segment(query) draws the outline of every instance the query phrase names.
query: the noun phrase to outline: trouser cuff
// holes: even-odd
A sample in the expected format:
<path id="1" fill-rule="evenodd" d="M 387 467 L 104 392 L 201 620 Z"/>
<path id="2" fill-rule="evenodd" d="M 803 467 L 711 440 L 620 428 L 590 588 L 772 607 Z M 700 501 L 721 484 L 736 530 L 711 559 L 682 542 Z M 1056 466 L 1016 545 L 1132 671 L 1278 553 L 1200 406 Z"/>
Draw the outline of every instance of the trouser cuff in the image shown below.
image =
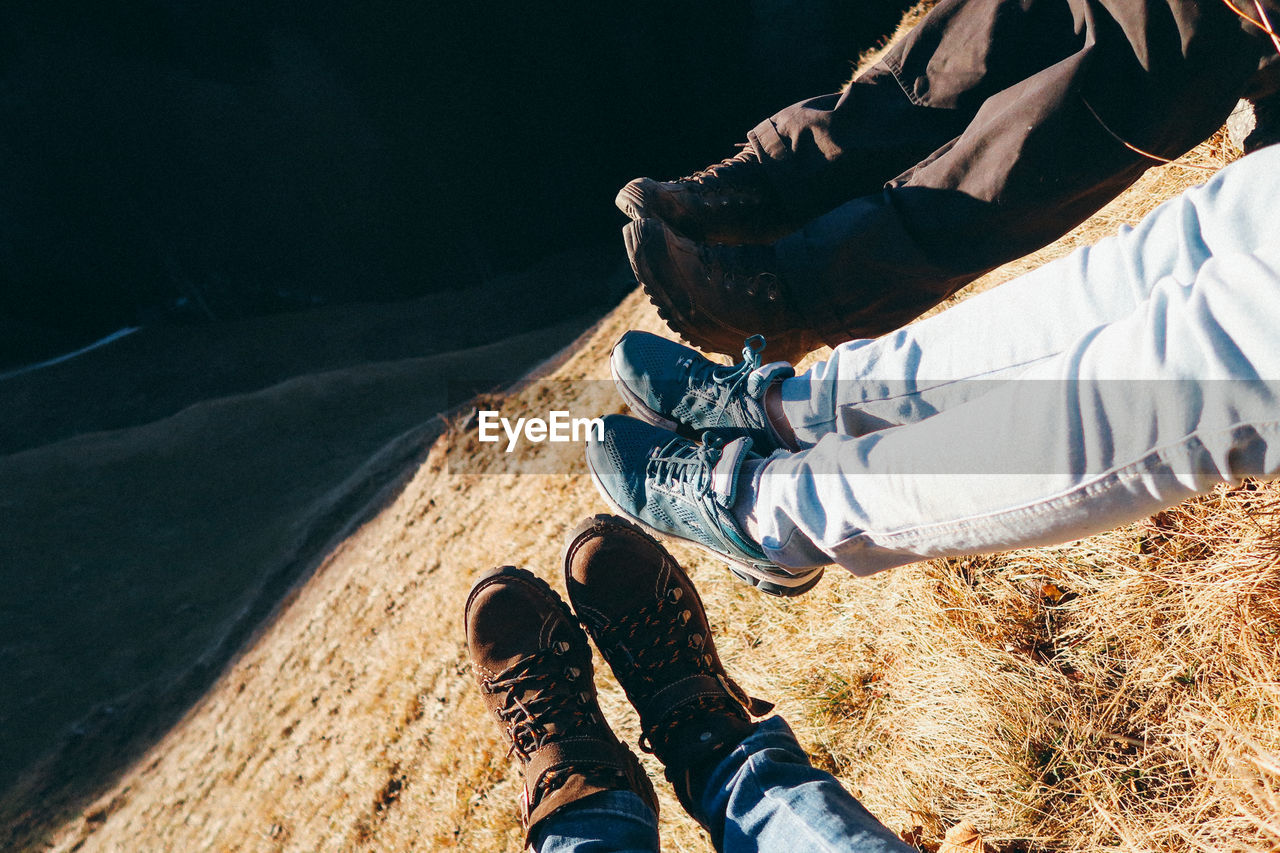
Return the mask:
<path id="1" fill-rule="evenodd" d="M 747 134 L 749 143 L 759 157 L 769 181 L 784 209 L 794 221 L 802 221 L 806 218 L 799 198 L 800 190 L 804 185 L 789 143 L 779 132 L 771 117 L 761 122 Z"/>

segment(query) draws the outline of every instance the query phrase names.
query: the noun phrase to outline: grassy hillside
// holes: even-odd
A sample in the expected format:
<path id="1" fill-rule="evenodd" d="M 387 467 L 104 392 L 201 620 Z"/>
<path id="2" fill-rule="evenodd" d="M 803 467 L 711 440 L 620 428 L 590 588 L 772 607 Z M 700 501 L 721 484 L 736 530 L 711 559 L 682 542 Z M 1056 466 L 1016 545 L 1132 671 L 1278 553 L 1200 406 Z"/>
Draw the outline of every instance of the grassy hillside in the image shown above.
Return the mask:
<path id="1" fill-rule="evenodd" d="M 1280 849 L 1280 487 L 1250 483 L 1214 493 L 1117 531 L 1064 546 L 913 565 L 865 580 L 834 570 L 809 596 L 787 601 L 767 599 L 732 579 L 718 562 L 673 546 L 704 594 L 727 666 L 751 693 L 774 700 L 819 764 L 833 771 L 884 821 L 926 849 L 935 849 L 947 828 L 968 819 L 997 850 Z M 190 713 L 104 796 L 48 839 L 55 850 L 517 850 L 517 776 L 472 684 L 461 634 L 461 608 L 472 581 L 498 563 L 522 564 L 561 586 L 558 554 L 562 538 L 582 516 L 605 509 L 577 462 L 571 473 L 515 474 L 461 423 L 441 437 L 399 498 L 340 545 Z M 583 415 L 622 409 L 605 378 L 607 349 L 626 328 L 663 329 L 638 292 L 569 349 L 548 376 L 566 383 L 530 385 L 494 402 L 509 411 L 564 408 Z M 1177 164 L 1160 169 L 1061 242 L 974 285 L 979 290 L 1114 230 L 1207 173 Z M 662 784 L 662 833 L 667 850 L 708 850 L 709 844 Z M 635 741 L 637 722 L 617 687 L 599 675 L 606 713 L 622 735 Z M 1189 155 L 1194 164 L 1216 168 L 1230 156 L 1219 139 Z"/>

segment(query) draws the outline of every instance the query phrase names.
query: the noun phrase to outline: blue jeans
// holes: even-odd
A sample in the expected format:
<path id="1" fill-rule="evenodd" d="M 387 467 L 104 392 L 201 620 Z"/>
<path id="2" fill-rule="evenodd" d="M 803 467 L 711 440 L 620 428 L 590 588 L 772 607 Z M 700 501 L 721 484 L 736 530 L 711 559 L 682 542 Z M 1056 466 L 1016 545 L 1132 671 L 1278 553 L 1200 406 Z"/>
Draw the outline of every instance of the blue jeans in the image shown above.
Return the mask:
<path id="1" fill-rule="evenodd" d="M 861 853 L 912 853 L 915 849 L 905 844 L 862 807 L 830 774 L 812 767 L 784 719 L 775 716 L 760 723 L 756 730 L 722 761 L 711 776 L 701 800 L 702 813 L 693 816 L 710 828 L 716 849 L 728 853 L 782 851 L 857 851 Z M 533 848 L 540 853 L 654 853 L 659 850 L 656 816 L 635 793 L 618 791 L 597 794 L 571 805 L 544 820 L 534 833 Z"/>
<path id="2" fill-rule="evenodd" d="M 756 466 L 734 512 L 749 519 L 769 558 L 792 568 L 837 563 L 860 575 L 930 557 L 995 551 L 1067 541 L 1115 527 L 1244 476 L 1280 477 L 1280 199 L 1280 145 L 1247 156 L 1117 234 L 897 332 L 838 346 L 827 361 L 782 384 L 783 409 L 803 448 Z"/>

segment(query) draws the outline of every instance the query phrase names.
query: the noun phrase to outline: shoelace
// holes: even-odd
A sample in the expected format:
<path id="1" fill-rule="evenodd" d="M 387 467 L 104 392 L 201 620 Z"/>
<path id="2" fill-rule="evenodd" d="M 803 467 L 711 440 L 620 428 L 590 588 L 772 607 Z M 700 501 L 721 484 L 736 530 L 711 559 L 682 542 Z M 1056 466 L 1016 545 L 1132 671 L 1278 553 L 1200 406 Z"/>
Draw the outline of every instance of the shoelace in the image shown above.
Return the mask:
<path id="1" fill-rule="evenodd" d="M 709 381 L 725 387 L 729 393 L 736 391 L 762 363 L 762 353 L 766 346 L 766 339 L 758 334 L 746 339 L 742 352 L 744 359 L 735 365 L 728 366 L 690 359 L 690 378 L 700 383 Z"/>
<path id="2" fill-rule="evenodd" d="M 575 726 L 595 722 L 595 713 L 586 709 L 589 693 L 585 691 L 578 692 L 576 697 L 563 691 L 564 683 L 573 681 L 582 674 L 580 669 L 572 665 L 564 666 L 559 658 L 567 649 L 563 642 L 553 649 L 540 651 L 521 659 L 497 676 L 482 683 L 482 690 L 491 694 L 507 693 L 502 706 L 496 714 L 506 727 L 512 741 L 507 756 L 518 755 L 523 760 L 553 737 L 573 730 Z M 534 694 L 523 700 L 519 694 L 530 692 Z"/>
<path id="3" fill-rule="evenodd" d="M 653 753 L 655 738 L 685 723 L 712 713 L 744 710 L 749 700 L 739 686 L 715 670 L 713 657 L 705 651 L 706 636 L 684 630 L 692 616 L 692 611 L 682 605 L 683 590 L 673 587 L 656 600 L 621 616 L 611 625 L 601 644 L 614 658 L 625 656 L 628 673 L 624 686 L 630 700 L 639 707 L 643 707 L 648 697 L 638 694 L 637 683 L 651 689 L 673 683 L 693 673 L 713 674 L 725 689 L 727 695 L 703 697 L 674 709 L 657 720 L 644 720 L 639 745 L 645 752 Z M 621 655 L 616 654 L 619 649 L 625 649 Z"/>
<path id="4" fill-rule="evenodd" d="M 717 418 L 723 415 L 737 393 L 749 379 L 752 372 L 758 369 L 762 363 L 762 353 L 766 346 L 766 339 L 758 334 L 745 339 L 743 350 L 743 361 L 731 366 L 718 365 L 699 358 L 691 357 L 685 360 L 688 371 L 686 387 L 713 384 L 723 387 L 712 413 Z"/>
<path id="5" fill-rule="evenodd" d="M 720 173 L 724 169 L 733 167 L 739 164 L 756 159 L 748 149 L 748 143 L 736 143 L 736 147 L 740 149 L 737 153 L 690 175 L 678 179 L 677 183 L 687 183 L 702 184 L 708 179 L 718 179 L 722 177 Z"/>
<path id="6" fill-rule="evenodd" d="M 687 724 L 706 720 L 709 715 L 728 713 L 740 713 L 741 709 L 738 703 L 733 702 L 722 696 L 702 696 L 672 710 L 661 721 L 643 728 L 638 744 L 643 751 L 651 754 L 655 752 L 655 738 L 659 744 L 674 732 Z"/>
<path id="7" fill-rule="evenodd" d="M 699 634 L 686 633 L 684 629 L 692 617 L 692 611 L 680 604 L 683 594 L 681 589 L 672 587 L 662 596 L 618 617 L 610 626 L 603 640 L 607 648 L 614 649 L 624 646 L 629 650 L 627 664 L 639 681 L 647 685 L 665 684 L 672 679 L 669 668 L 683 659 L 686 666 L 705 671 L 711 665 L 702 651 L 706 638 Z M 641 638 L 660 638 L 659 642 L 635 642 Z"/>
<path id="8" fill-rule="evenodd" d="M 686 487 L 688 496 L 697 500 L 709 494 L 712 484 L 712 470 L 719 458 L 722 441 L 713 434 L 708 434 L 706 444 L 699 445 L 677 436 L 664 445 L 652 452 L 646 464 L 646 477 L 661 485 Z"/>

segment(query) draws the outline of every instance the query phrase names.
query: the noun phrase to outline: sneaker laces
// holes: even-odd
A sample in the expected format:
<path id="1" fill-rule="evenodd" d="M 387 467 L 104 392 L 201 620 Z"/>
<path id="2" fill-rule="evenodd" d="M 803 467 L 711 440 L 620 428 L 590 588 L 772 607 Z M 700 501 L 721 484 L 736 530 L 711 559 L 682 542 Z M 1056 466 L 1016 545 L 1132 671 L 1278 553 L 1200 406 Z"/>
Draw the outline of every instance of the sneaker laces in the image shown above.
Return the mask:
<path id="1" fill-rule="evenodd" d="M 494 678 L 484 679 L 481 683 L 482 691 L 491 694 L 506 693 L 502 707 L 496 711 L 512 742 L 506 757 L 517 755 L 526 762 L 532 753 L 549 741 L 574 730 L 576 726 L 597 722 L 594 712 L 588 709 L 590 695 L 589 691 L 580 691 L 575 698 L 565 693 L 565 686 L 582 675 L 582 669 L 571 664 L 561 668 L 559 658 L 569 650 L 569 643 L 562 641 L 556 645 L 522 658 Z"/>
<path id="2" fill-rule="evenodd" d="M 728 366 L 716 364 L 707 360 L 693 357 L 683 359 L 683 364 L 688 370 L 686 387 L 717 385 L 722 389 L 712 413 L 716 417 L 723 415 L 740 390 L 748 383 L 752 373 L 762 366 L 762 354 L 766 346 L 766 339 L 758 334 L 745 339 L 743 350 L 743 360 L 737 364 Z"/>
<path id="3" fill-rule="evenodd" d="M 710 492 L 712 485 L 712 470 L 719 459 L 722 442 L 715 434 L 708 434 L 706 444 L 698 445 L 678 436 L 653 451 L 646 463 L 646 478 L 660 485 L 682 487 L 688 496 L 699 500 Z"/>
<path id="4" fill-rule="evenodd" d="M 762 363 L 761 354 L 766 346 L 766 339 L 761 335 L 757 334 L 746 339 L 742 350 L 743 360 L 735 365 L 718 365 L 705 360 L 688 359 L 691 379 L 700 384 L 710 382 L 724 387 L 731 393 L 735 391 L 748 379 L 751 372 L 759 368 Z"/>

